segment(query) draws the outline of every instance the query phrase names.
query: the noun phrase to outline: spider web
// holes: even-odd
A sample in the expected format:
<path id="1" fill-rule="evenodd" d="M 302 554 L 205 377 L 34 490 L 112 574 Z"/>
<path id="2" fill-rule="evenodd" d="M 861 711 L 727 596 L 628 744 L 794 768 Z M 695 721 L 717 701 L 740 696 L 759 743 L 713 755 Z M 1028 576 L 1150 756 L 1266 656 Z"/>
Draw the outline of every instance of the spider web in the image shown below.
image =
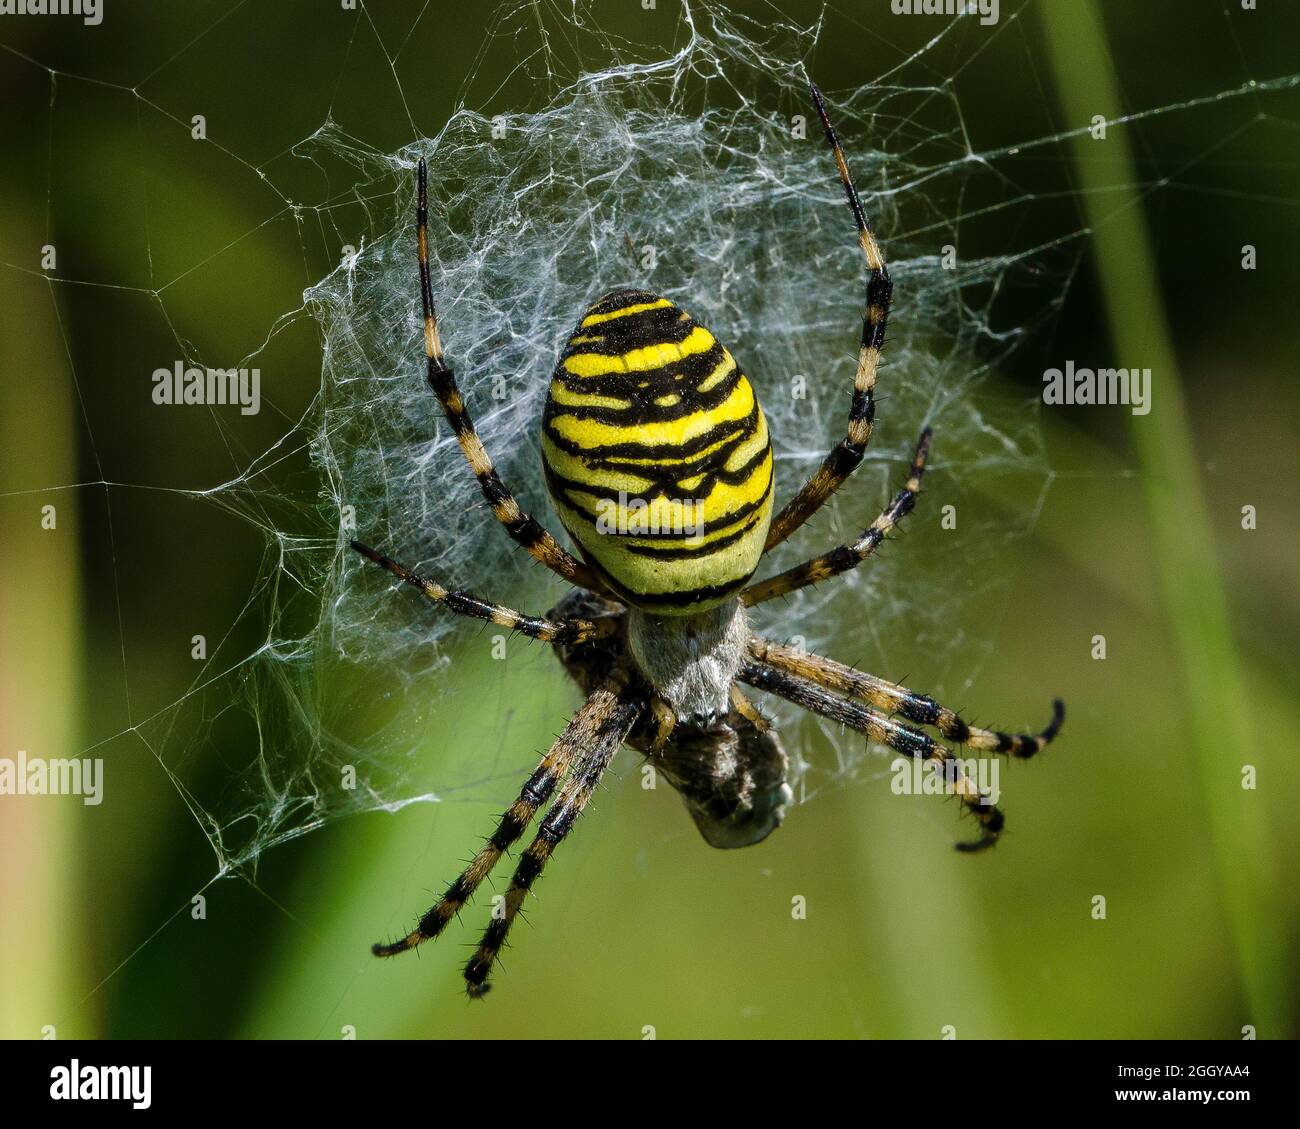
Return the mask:
<path id="1" fill-rule="evenodd" d="M 134 709 L 125 673 L 126 725 L 97 735 L 83 756 L 124 736 L 142 742 L 211 844 L 215 875 L 248 874 L 267 849 L 342 817 L 455 796 L 480 783 L 440 758 L 436 730 L 465 621 L 416 605 L 346 549 L 354 534 L 446 584 L 540 614 L 557 600 L 559 585 L 511 545 L 488 512 L 424 381 L 414 254 L 413 166 L 421 154 L 431 163 L 431 272 L 447 351 L 485 442 L 523 503 L 556 530 L 540 479 L 537 425 L 556 349 L 587 302 L 617 284 L 641 284 L 673 297 L 730 346 L 760 392 L 776 444 L 779 498 L 787 498 L 842 433 L 862 303 L 862 257 L 804 86 L 832 22 L 883 48 L 857 88 L 826 92 L 864 202 L 888 256 L 897 296 L 883 370 L 880 419 L 865 465 L 829 510 L 764 568 L 783 568 L 861 531 L 897 485 L 923 422 L 936 429 L 935 456 L 925 504 L 955 503 L 959 528 L 929 541 L 931 560 L 890 552 L 833 584 L 807 590 L 755 614 L 757 629 L 891 673 L 890 639 L 914 639 L 936 654 L 935 695 L 975 685 L 995 643 L 954 632 L 964 609 L 1007 601 L 1016 546 L 1025 543 L 1056 475 L 1041 449 L 1036 393 L 989 395 L 987 376 L 1058 311 L 1083 252 L 1083 230 L 1043 230 L 1033 217 L 1053 189 L 1021 182 L 1017 162 L 1037 151 L 1061 166 L 1058 194 L 1071 191 L 1058 151 L 1070 131 L 987 144 L 970 132 L 957 82 L 988 44 L 1009 38 L 1028 56 L 1022 13 L 1006 3 L 998 28 L 937 18 L 932 39 L 907 56 L 833 6 L 799 15 L 765 4 L 756 18 L 704 0 L 663 4 L 647 36 L 611 31 L 595 6 L 537 1 L 499 6 L 473 58 L 440 60 L 464 71 L 457 111 L 444 122 L 424 122 L 408 102 L 402 76 L 435 16 L 426 6 L 394 37 L 392 16 L 364 3 L 340 28 L 339 93 L 320 123 L 285 153 L 241 155 L 214 138 L 205 152 L 220 176 L 266 189 L 266 220 L 217 247 L 159 246 L 154 199 L 142 202 L 148 277 L 53 275 L 55 294 L 84 285 L 138 298 L 185 364 L 213 363 L 219 329 L 178 308 L 178 285 L 259 241 L 292 241 L 310 284 L 269 319 L 238 366 L 266 365 L 286 338 L 318 333 L 319 378 L 302 406 L 266 395 L 269 439 L 216 409 L 202 417 L 238 466 L 234 475 L 197 487 L 118 479 L 89 421 L 92 475 L 76 483 L 38 485 L 105 498 L 110 532 L 114 499 L 143 487 L 184 510 L 233 515 L 261 548 L 256 580 L 238 617 L 220 630 L 190 687 L 158 708 Z M 189 108 L 151 94 L 148 80 L 184 64 L 209 33 L 257 32 L 254 8 L 235 3 L 145 79 L 73 74 L 8 47 L 8 65 L 40 67 L 49 80 L 49 202 L 62 178 L 54 137 L 80 83 L 115 91 L 117 112 L 172 131 L 189 129 Z M 827 727 L 828 760 L 799 764 L 804 798 L 882 765 L 859 741 Z M 354 135 L 347 124 L 359 73 L 370 96 L 391 100 L 407 142 L 394 147 Z M 980 482 L 1015 479 L 1029 504 L 1013 516 L 966 504 Z M 1262 92 L 1271 84 L 1250 82 L 1237 89 L 1132 114 L 1133 121 Z M 1007 321 L 1002 303 L 1028 288 L 1042 322 Z M 78 388 L 93 375 L 68 347 Z M 128 560 L 110 561 L 115 591 Z M 792 725 L 788 748 L 816 722 Z M 129 625 L 118 618 L 125 670 Z M 358 786 L 337 786 L 351 768 Z"/>

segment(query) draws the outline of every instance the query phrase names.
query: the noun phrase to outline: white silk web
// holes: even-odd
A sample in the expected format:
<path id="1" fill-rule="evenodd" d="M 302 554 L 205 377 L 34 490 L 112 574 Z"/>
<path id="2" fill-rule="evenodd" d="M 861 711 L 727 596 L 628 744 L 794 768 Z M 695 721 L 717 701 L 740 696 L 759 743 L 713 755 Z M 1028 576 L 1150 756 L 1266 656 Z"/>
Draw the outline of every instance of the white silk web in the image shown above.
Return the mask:
<path id="1" fill-rule="evenodd" d="M 439 62 L 464 69 L 463 105 L 429 137 L 412 123 L 410 144 L 388 153 L 346 133 L 333 114 L 291 150 L 331 185 L 325 199 L 308 206 L 279 188 L 263 163 L 217 146 L 229 177 L 263 180 L 304 248 L 349 248 L 293 309 L 265 325 L 265 345 L 240 362 L 252 366 L 291 326 L 320 324 L 320 386 L 305 411 L 234 476 L 205 490 L 155 489 L 239 516 L 265 543 L 259 578 L 229 635 L 254 630 L 258 645 L 211 660 L 186 694 L 128 728 L 145 743 L 211 843 L 217 874 L 245 873 L 269 847 L 344 816 L 435 799 L 462 783 L 429 757 L 455 634 L 473 625 L 399 595 L 346 547 L 354 535 L 444 583 L 541 614 L 562 589 L 510 543 L 488 512 L 424 381 L 414 234 L 414 162 L 423 155 L 431 166 L 431 268 L 445 346 L 478 427 L 506 482 L 546 525 L 558 530 L 539 475 L 537 424 L 554 355 L 586 303 L 617 284 L 640 284 L 673 297 L 731 348 L 761 394 L 778 454 L 778 498 L 787 498 L 843 431 L 863 300 L 864 268 L 842 192 L 805 89 L 826 24 L 799 24 L 766 5 L 760 21 L 701 0 L 662 13 L 653 45 L 602 27 L 598 6 L 536 1 L 499 7 L 477 58 Z M 1007 598 L 1008 560 L 1031 529 L 1054 475 L 1041 450 L 1033 395 L 987 395 L 988 376 L 1036 326 L 1001 316 L 1002 296 L 1028 286 L 1044 321 L 1058 309 L 1082 251 L 1082 230 L 1038 231 L 1024 220 L 1045 192 L 1015 179 L 1014 160 L 1035 149 L 1066 167 L 1060 146 L 1069 131 L 980 147 L 970 134 L 947 47 L 975 21 L 939 19 L 926 46 L 884 68 L 862 66 L 860 87 L 825 91 L 861 194 L 889 260 L 897 296 L 880 383 L 879 424 L 866 463 L 834 506 L 765 567 L 775 570 L 851 537 L 873 518 L 900 478 L 921 425 L 936 428 L 933 481 L 946 483 L 945 498 L 969 497 L 978 482 L 1019 478 L 1031 503 L 1014 515 L 971 506 L 949 538 L 944 564 L 891 553 L 840 580 L 763 609 L 756 619 L 765 634 L 802 640 L 888 673 L 888 639 L 904 636 L 961 656 L 949 683 L 969 687 L 993 643 L 953 634 L 964 607 Z M 362 4 L 348 45 L 370 44 L 369 80 L 406 102 L 395 63 L 426 11 L 397 46 L 384 43 Z M 232 711 L 243 711 L 256 749 L 233 758 L 217 786 L 201 767 Z M 862 742 L 829 732 L 836 763 L 802 765 L 811 791 L 854 774 L 864 762 Z M 183 125 L 189 113 L 120 84 L 130 111 Z M 1137 120 L 1261 91 L 1253 82 L 1220 95 L 1135 113 Z M 147 294 L 167 319 L 167 289 L 107 279 L 80 280 Z M 998 253 L 966 254 L 992 228 L 1003 232 Z M 989 35 L 1023 38 L 1016 12 Z M 64 74 L 47 66 L 52 99 Z M 120 489 L 106 477 L 80 488 Z M 241 4 L 228 19 L 256 20 Z"/>

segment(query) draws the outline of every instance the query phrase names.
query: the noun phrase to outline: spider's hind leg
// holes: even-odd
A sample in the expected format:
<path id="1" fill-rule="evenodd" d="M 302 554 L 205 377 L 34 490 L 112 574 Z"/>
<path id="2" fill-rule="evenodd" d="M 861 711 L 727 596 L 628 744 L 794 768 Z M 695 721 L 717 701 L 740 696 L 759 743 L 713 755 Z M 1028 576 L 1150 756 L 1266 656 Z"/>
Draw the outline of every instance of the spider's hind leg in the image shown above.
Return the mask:
<path id="1" fill-rule="evenodd" d="M 600 587 L 600 581 L 588 566 L 575 558 L 529 513 L 524 511 L 504 483 L 476 430 L 453 372 L 444 355 L 433 293 L 429 260 L 428 213 L 428 178 L 426 162 L 422 157 L 417 166 L 417 244 L 428 383 L 437 397 L 447 420 L 494 516 L 513 539 L 538 561 L 574 585 L 590 588 Z"/>
<path id="2" fill-rule="evenodd" d="M 771 520 L 765 550 L 776 548 L 816 512 L 860 464 L 872 434 L 875 414 L 875 387 L 892 299 L 892 283 L 882 253 L 868 221 L 820 91 L 812 84 L 810 91 L 850 207 L 867 268 L 866 303 L 845 437 L 838 442 L 796 496 Z"/>

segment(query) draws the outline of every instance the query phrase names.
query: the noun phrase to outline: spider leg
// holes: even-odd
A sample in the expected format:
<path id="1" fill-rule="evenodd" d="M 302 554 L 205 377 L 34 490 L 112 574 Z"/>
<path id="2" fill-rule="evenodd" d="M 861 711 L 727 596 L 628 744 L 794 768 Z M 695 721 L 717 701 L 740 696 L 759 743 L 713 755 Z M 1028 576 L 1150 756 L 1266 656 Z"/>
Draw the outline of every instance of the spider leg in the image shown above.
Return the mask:
<path id="1" fill-rule="evenodd" d="M 865 312 L 846 435 L 832 450 L 811 478 L 771 522 L 765 548 L 769 551 L 783 542 L 810 517 L 859 465 L 871 436 L 875 413 L 874 394 L 877 374 L 892 297 L 892 284 L 889 273 L 860 201 L 839 142 L 818 87 L 810 84 L 811 93 L 826 134 L 855 223 L 868 270 Z"/>
<path id="2" fill-rule="evenodd" d="M 968 852 L 984 850 L 996 843 L 1004 826 L 1004 815 L 963 771 L 950 750 L 921 731 L 901 724 L 857 702 L 837 696 L 813 681 L 759 662 L 748 661 L 743 664 L 737 678 L 746 684 L 775 694 L 803 708 L 835 721 L 864 734 L 871 740 L 909 756 L 929 762 L 949 783 L 950 789 L 976 818 L 982 831 L 980 839 L 956 843 L 957 849 Z"/>
<path id="3" fill-rule="evenodd" d="M 1052 721 L 1038 734 L 1016 734 L 970 726 L 954 712 L 926 696 L 872 675 L 856 670 L 824 657 L 754 636 L 749 640 L 749 653 L 760 663 L 813 682 L 827 690 L 858 700 L 912 722 L 937 727 L 942 737 L 978 750 L 1007 754 L 1016 758 L 1027 759 L 1043 749 L 1059 732 L 1064 720 L 1064 703 L 1059 699 L 1054 700 Z"/>
<path id="4" fill-rule="evenodd" d="M 610 755 L 635 717 L 635 709 L 619 696 L 626 679 L 617 675 L 592 692 L 529 777 L 515 802 L 503 814 L 494 833 L 435 905 L 425 913 L 414 930 L 396 942 L 371 946 L 375 956 L 387 957 L 409 950 L 438 935 L 468 901 L 508 848 L 519 839 L 537 812 L 550 798 L 557 784 L 565 775 L 576 756 L 581 756 L 593 738 L 616 731 L 619 735 L 610 751 Z"/>
<path id="5" fill-rule="evenodd" d="M 427 163 L 421 158 L 418 168 L 417 236 L 428 382 L 437 396 L 447 419 L 493 513 L 512 538 L 537 560 L 576 586 L 602 592 L 607 589 L 589 568 L 566 551 L 534 517 L 523 510 L 503 482 L 475 429 L 451 369 L 446 363 L 442 348 L 432 290 L 429 264 Z"/>
<path id="6" fill-rule="evenodd" d="M 922 432 L 916 448 L 906 484 L 894 497 L 884 510 L 856 541 L 839 547 L 772 577 L 743 589 L 740 600 L 747 606 L 753 606 L 852 569 L 872 555 L 887 535 L 914 507 L 925 466 L 931 435 L 929 428 Z"/>
<path id="7" fill-rule="evenodd" d="M 753 726 L 758 733 L 765 734 L 771 729 L 771 722 L 761 711 L 750 698 L 743 693 L 738 686 L 733 683 L 730 694 L 734 709 Z"/>
<path id="8" fill-rule="evenodd" d="M 557 846 L 563 841 L 588 803 L 604 772 L 638 717 L 641 707 L 636 701 L 616 695 L 611 689 L 607 706 L 599 718 L 593 718 L 583 728 L 582 736 L 577 740 L 572 770 L 529 846 L 521 855 L 500 910 L 495 912 L 478 948 L 464 969 L 467 994 L 478 999 L 490 989 L 487 979 L 525 898 Z"/>
<path id="9" fill-rule="evenodd" d="M 618 619 L 614 616 L 593 619 L 571 618 L 555 620 L 525 615 L 507 607 L 486 601 L 467 592 L 448 590 L 410 570 L 381 553 L 355 540 L 350 542 L 353 549 L 420 591 L 432 601 L 442 604 L 455 613 L 481 619 L 543 642 L 560 645 L 574 645 L 611 634 L 617 629 Z"/>

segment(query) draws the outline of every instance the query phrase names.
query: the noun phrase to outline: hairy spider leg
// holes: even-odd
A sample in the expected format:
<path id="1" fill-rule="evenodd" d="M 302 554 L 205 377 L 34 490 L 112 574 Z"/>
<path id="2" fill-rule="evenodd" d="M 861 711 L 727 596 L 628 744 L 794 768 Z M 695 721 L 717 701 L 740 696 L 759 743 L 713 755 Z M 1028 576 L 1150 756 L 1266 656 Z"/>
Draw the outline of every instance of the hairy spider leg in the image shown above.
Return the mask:
<path id="1" fill-rule="evenodd" d="M 740 600 L 747 606 L 753 606 L 790 593 L 806 586 L 832 577 L 855 568 L 875 552 L 885 538 L 914 507 L 920 488 L 932 432 L 927 428 L 922 433 L 916 447 L 906 483 L 881 513 L 856 541 L 836 548 L 779 574 L 743 589 Z"/>
<path id="2" fill-rule="evenodd" d="M 410 950 L 441 933 L 447 924 L 469 900 L 509 847 L 520 838 L 540 808 L 545 805 L 576 759 L 585 766 L 591 747 L 608 748 L 611 756 L 636 717 L 636 706 L 621 697 L 627 678 L 619 673 L 594 690 L 538 764 L 515 801 L 501 817 L 496 830 L 434 906 L 423 915 L 415 929 L 394 943 L 376 943 L 371 949 L 376 956 L 387 957 Z M 565 802 L 563 791 L 557 805 Z"/>
<path id="3" fill-rule="evenodd" d="M 769 551 L 782 543 L 807 520 L 853 472 L 860 463 L 871 437 L 875 412 L 875 386 L 892 298 L 892 284 L 885 261 L 865 214 L 837 136 L 818 87 L 810 83 L 810 91 L 825 132 L 852 213 L 867 266 L 866 303 L 846 435 L 839 441 L 808 481 L 771 522 L 765 547 Z"/>
<path id="4" fill-rule="evenodd" d="M 503 482 L 475 429 L 452 370 L 445 361 L 433 297 L 429 260 L 427 166 L 423 157 L 418 166 L 417 232 L 419 267 L 428 380 L 493 513 L 512 538 L 537 560 L 576 586 L 604 592 L 606 588 L 587 566 L 575 558 L 530 514 L 523 510 Z"/>
<path id="5" fill-rule="evenodd" d="M 793 648 L 755 636 L 749 642 L 749 653 L 761 663 L 814 682 L 828 690 L 866 703 L 912 722 L 935 727 L 943 737 L 976 750 L 1005 754 L 1018 759 L 1028 759 L 1046 747 L 1057 735 L 1064 721 L 1064 702 L 1054 699 L 1052 720 L 1038 734 L 1017 734 L 971 726 L 950 709 L 939 704 L 932 698 L 818 655 Z"/>
<path id="6" fill-rule="evenodd" d="M 474 998 L 482 997 L 490 988 L 487 979 L 525 899 L 555 850 L 569 833 L 589 802 L 605 770 L 639 716 L 641 706 L 630 698 L 614 696 L 600 717 L 593 721 L 573 763 L 572 770 L 528 848 L 521 855 L 499 913 L 494 914 L 475 953 L 464 969 L 467 993 Z"/>
<path id="7" fill-rule="evenodd" d="M 958 850 L 969 852 L 985 850 L 995 844 L 1004 827 L 1004 814 L 962 771 L 951 751 L 921 731 L 901 724 L 857 702 L 836 696 L 812 681 L 755 661 L 747 661 L 739 673 L 740 681 L 783 698 L 797 705 L 862 733 L 872 741 L 931 764 L 948 782 L 949 788 L 981 825 L 980 839 L 955 843 Z"/>
<path id="8" fill-rule="evenodd" d="M 617 617 L 612 616 L 595 619 L 573 618 L 554 620 L 524 614 L 502 605 L 486 601 L 464 590 L 449 590 L 411 570 L 359 541 L 354 540 L 349 543 L 354 550 L 418 590 L 430 600 L 443 605 L 455 613 L 484 620 L 543 642 L 559 645 L 573 645 L 613 633 L 617 626 Z"/>

